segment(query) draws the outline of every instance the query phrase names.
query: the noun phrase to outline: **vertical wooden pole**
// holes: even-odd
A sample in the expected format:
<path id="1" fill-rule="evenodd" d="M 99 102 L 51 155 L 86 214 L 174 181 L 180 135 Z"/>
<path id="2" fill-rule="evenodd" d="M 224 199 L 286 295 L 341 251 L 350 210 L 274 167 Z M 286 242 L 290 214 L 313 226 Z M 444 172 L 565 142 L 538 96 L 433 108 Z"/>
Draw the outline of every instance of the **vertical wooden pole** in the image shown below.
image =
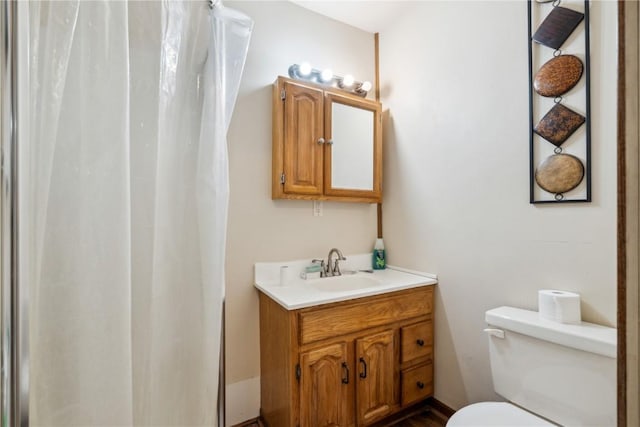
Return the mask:
<path id="1" fill-rule="evenodd" d="M 374 62 L 375 74 L 374 78 L 375 100 L 379 102 L 380 100 L 380 91 L 379 58 L 379 33 L 374 33 Z M 377 238 L 383 238 L 382 217 L 382 203 L 377 203 Z"/>
<path id="2" fill-rule="evenodd" d="M 640 222 L 639 218 L 640 206 L 640 189 L 638 176 L 640 167 L 639 144 L 640 89 L 638 85 L 640 73 L 640 5 L 634 1 L 618 1 L 618 8 L 618 254 L 618 400 L 618 427 L 640 425 L 640 410 L 638 402 L 638 391 L 640 380 L 640 366 L 638 366 L 638 357 L 640 346 L 639 320 L 640 282 L 640 273 L 638 260 L 640 256 Z"/>
<path id="3" fill-rule="evenodd" d="M 618 333 L 617 352 L 618 361 L 617 368 L 617 427 L 623 427 L 627 425 L 627 381 L 626 329 L 627 311 L 626 289 L 627 269 L 626 213 L 627 209 L 626 198 L 627 189 L 626 182 L 626 146 L 625 142 L 626 126 L 625 37 L 625 5 L 623 1 L 618 1 L 618 104 L 617 129 L 618 137 L 617 194 L 618 198 L 617 215 L 617 329 Z"/>

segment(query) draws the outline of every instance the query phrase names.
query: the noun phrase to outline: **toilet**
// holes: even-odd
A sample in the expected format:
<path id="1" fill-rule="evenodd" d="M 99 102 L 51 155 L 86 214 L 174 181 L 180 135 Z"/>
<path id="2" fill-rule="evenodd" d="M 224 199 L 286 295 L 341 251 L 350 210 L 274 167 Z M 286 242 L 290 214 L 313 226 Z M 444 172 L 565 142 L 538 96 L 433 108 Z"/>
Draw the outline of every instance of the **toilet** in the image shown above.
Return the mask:
<path id="1" fill-rule="evenodd" d="M 541 318 L 537 312 L 504 306 L 487 311 L 485 317 L 488 326 L 485 330 L 489 337 L 490 360 L 494 391 L 508 401 L 475 403 L 462 408 L 449 419 L 447 427 L 479 427 L 502 426 L 514 427 L 555 426 L 588 426 L 607 427 L 616 425 L 616 342 L 616 329 L 585 322 L 578 324 L 565 324 Z"/>

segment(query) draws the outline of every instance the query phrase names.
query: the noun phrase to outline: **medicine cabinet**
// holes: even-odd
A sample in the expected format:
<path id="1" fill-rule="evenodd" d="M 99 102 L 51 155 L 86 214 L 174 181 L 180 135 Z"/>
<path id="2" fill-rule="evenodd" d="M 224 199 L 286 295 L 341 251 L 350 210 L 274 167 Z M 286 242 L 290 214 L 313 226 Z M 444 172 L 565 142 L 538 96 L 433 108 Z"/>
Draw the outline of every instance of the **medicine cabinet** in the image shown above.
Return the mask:
<path id="1" fill-rule="evenodd" d="M 381 104 L 340 90 L 306 82 L 279 77 L 274 84 L 273 105 L 273 160 L 272 199 L 328 200 L 373 203 L 382 202 L 382 153 L 381 130 Z"/>

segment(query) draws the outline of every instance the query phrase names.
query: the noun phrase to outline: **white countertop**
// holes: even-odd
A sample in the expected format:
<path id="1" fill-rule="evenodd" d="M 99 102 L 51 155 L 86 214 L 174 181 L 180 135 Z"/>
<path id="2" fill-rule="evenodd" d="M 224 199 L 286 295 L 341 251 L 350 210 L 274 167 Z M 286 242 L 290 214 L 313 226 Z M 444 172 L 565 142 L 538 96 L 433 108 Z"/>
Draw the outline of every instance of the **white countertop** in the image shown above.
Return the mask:
<path id="1" fill-rule="evenodd" d="M 331 278 L 327 278 L 312 280 L 305 280 L 296 276 L 307 266 L 311 264 L 311 259 L 286 262 L 268 263 L 255 263 L 255 287 L 270 297 L 288 310 L 298 309 L 313 306 L 386 293 L 401 290 L 437 284 L 437 276 L 433 274 L 417 272 L 390 266 L 383 270 L 375 270 L 371 273 L 359 271 L 371 269 L 371 254 L 346 255 L 347 260 L 340 263 L 341 271 L 345 272 L 344 278 L 352 277 L 357 279 L 362 278 L 375 279 L 375 285 L 358 289 L 332 290 L 319 289 L 315 285 Z M 296 272 L 294 279 L 286 286 L 280 285 L 280 269 L 284 265 Z M 351 271 L 356 271 L 355 275 L 347 273 Z"/>

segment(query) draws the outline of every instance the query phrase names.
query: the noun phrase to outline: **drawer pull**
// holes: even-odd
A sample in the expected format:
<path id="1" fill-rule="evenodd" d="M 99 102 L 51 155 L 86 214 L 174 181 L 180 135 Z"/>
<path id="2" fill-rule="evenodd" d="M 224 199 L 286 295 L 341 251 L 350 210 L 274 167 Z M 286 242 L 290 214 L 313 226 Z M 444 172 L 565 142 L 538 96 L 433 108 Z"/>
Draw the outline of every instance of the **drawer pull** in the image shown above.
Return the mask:
<path id="1" fill-rule="evenodd" d="M 424 340 L 420 339 L 419 338 L 416 342 L 418 346 L 422 346 L 420 347 L 424 346 L 424 342 L 425 344 Z"/>
<path id="2" fill-rule="evenodd" d="M 367 377 L 367 366 L 366 362 L 364 358 L 360 357 L 359 360 L 363 367 L 363 372 L 360 372 L 359 376 L 363 379 Z"/>
<path id="3" fill-rule="evenodd" d="M 423 389 L 425 385 L 423 382 L 419 381 L 418 380 L 417 384 L 416 384 L 419 389 Z"/>
<path id="4" fill-rule="evenodd" d="M 346 362 L 343 362 L 342 364 L 342 368 L 344 369 L 346 373 L 346 377 L 343 377 L 342 379 L 342 383 L 344 384 L 348 384 L 349 382 L 349 371 L 348 366 Z"/>

